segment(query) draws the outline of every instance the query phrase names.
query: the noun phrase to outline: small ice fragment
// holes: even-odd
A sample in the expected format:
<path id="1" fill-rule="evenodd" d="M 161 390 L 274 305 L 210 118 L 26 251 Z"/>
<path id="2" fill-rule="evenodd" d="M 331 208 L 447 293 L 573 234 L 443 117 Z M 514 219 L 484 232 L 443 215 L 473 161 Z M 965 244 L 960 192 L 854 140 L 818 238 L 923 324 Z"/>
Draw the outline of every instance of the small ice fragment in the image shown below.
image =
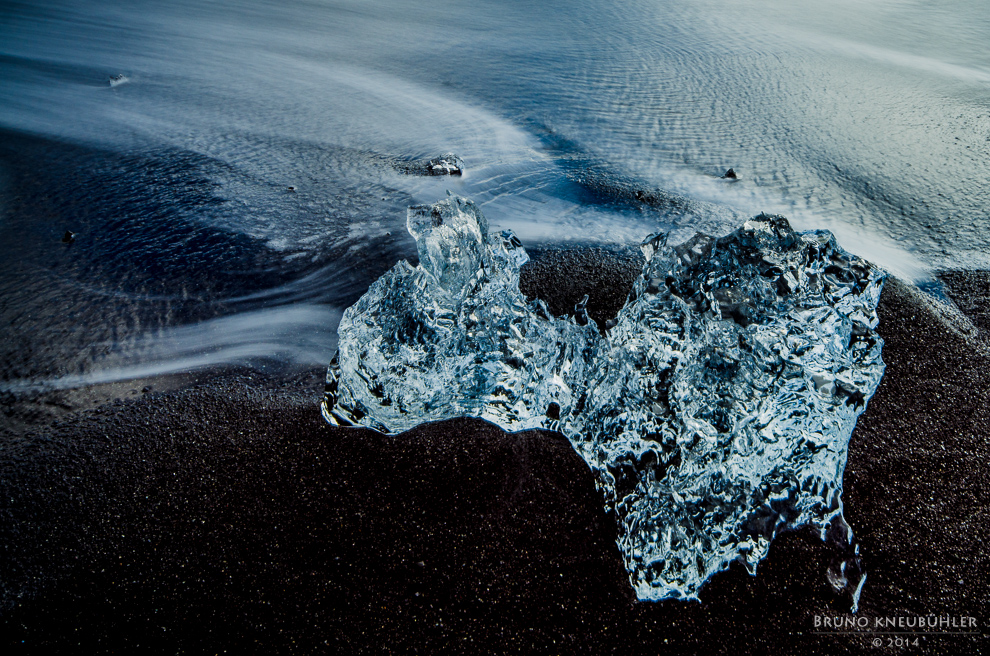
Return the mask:
<path id="1" fill-rule="evenodd" d="M 585 294 L 575 306 L 574 311 L 575 320 L 578 324 L 583 326 L 589 324 L 590 320 L 587 310 L 587 304 L 589 300 L 589 295 Z"/>
<path id="2" fill-rule="evenodd" d="M 853 532 L 840 512 L 824 530 L 823 535 L 824 539 L 836 552 L 826 573 L 826 578 L 835 594 L 848 596 L 850 604 L 850 612 L 857 613 L 859 599 L 866 577 L 866 573 Z"/>

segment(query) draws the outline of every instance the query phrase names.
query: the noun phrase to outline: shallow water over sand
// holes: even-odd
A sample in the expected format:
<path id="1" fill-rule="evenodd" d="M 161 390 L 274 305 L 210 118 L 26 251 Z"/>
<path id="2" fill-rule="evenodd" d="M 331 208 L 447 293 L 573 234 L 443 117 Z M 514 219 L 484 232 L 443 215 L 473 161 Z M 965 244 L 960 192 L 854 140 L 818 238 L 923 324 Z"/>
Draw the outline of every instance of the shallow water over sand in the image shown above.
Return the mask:
<path id="1" fill-rule="evenodd" d="M 404 228 L 406 205 L 436 201 L 448 189 L 478 201 L 495 228 L 512 228 L 528 247 L 596 243 L 628 245 L 659 229 L 724 233 L 759 210 L 784 213 L 799 229 L 828 228 L 850 249 L 906 277 L 923 277 L 931 269 L 990 266 L 987 225 L 990 119 L 990 8 L 973 0 L 928 5 L 920 2 L 686 2 L 656 1 L 556 5 L 368 2 L 246 3 L 226 7 L 187 2 L 139 2 L 125 9 L 78 1 L 8 6 L 0 15 L 0 174 L 0 318 L 7 331 L 0 354 L 0 384 L 9 391 L 42 382 L 99 380 L 227 362 L 308 365 L 325 363 L 334 348 L 335 317 L 398 259 L 416 257 Z M 459 153 L 468 168 L 461 178 L 409 175 L 409 165 L 448 151 Z M 730 166 L 740 175 L 732 182 L 718 178 Z M 60 242 L 65 231 L 77 233 L 71 245 Z"/>

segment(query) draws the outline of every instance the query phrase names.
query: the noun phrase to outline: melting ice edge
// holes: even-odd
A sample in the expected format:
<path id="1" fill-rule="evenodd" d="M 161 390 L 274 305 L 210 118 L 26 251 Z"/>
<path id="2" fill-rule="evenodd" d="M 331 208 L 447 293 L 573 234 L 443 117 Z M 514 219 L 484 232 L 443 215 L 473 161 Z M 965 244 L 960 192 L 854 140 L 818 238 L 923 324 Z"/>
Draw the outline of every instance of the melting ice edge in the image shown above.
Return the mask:
<path id="1" fill-rule="evenodd" d="M 779 531 L 811 524 L 842 550 L 827 575 L 835 591 L 849 593 L 854 611 L 865 575 L 842 510 L 842 479 L 850 435 L 884 373 L 876 309 L 885 276 L 881 269 L 840 249 L 830 231 L 794 232 L 784 217 L 760 214 L 729 235 L 717 239 L 700 233 L 681 245 L 669 246 L 663 233 L 649 236 L 641 246 L 647 261 L 624 306 L 603 336 L 579 303 L 574 317 L 555 318 L 541 300 L 529 301 L 519 290 L 519 269 L 529 258 L 511 231 L 488 234 L 488 222 L 474 202 L 452 196 L 433 205 L 409 208 L 407 225 L 418 246 L 419 266 L 401 260 L 344 313 L 339 326 L 339 351 L 329 366 L 322 412 L 331 425 L 362 425 L 383 432 L 402 432 L 422 423 L 467 416 L 485 418 L 507 431 L 546 429 L 562 432 L 592 469 L 606 506 L 618 522 L 618 544 L 639 599 L 694 598 L 705 581 L 735 559 L 753 573 Z"/>

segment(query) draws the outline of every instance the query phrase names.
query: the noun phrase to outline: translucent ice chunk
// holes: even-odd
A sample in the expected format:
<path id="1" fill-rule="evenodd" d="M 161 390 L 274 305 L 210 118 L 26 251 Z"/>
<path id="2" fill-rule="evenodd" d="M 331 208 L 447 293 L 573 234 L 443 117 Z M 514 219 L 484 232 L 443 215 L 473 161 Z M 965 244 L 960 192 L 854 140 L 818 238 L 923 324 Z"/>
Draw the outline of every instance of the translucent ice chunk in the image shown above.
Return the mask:
<path id="1" fill-rule="evenodd" d="M 487 234 L 487 223 L 474 203 L 454 196 L 434 205 L 409 209 L 408 226 L 420 249 L 420 266 L 400 262 L 344 313 L 339 330 L 339 351 L 328 371 L 323 416 L 335 425 L 361 424 L 384 432 L 405 430 L 423 422 L 461 416 L 482 417 L 510 431 L 543 428 L 562 431 L 594 471 L 606 505 L 618 521 L 618 542 L 639 599 L 694 598 L 704 581 L 736 559 L 753 572 L 779 530 L 812 524 L 826 537 L 845 527 L 840 496 L 848 442 L 856 420 L 884 373 L 875 311 L 884 275 L 872 265 L 841 250 L 829 232 L 795 233 L 782 217 L 761 215 L 720 240 L 701 234 L 678 246 L 669 246 L 664 235 L 649 236 L 642 246 L 647 262 L 626 303 L 603 338 L 579 306 L 576 320 L 553 318 L 541 301 L 528 302 L 518 290 L 519 268 L 528 258 L 512 232 Z M 846 558 L 828 576 L 832 585 L 857 597 L 864 576 L 850 534 L 845 535 Z"/>
<path id="2" fill-rule="evenodd" d="M 588 364 L 600 339 L 595 328 L 553 318 L 543 302 L 531 303 L 518 291 L 519 267 L 529 259 L 517 238 L 509 231 L 487 235 L 487 222 L 474 202 L 453 196 L 430 207 L 410 207 L 407 224 L 419 247 L 420 263 L 415 269 L 403 260 L 372 285 L 364 297 L 344 312 L 339 328 L 339 350 L 329 370 L 323 412 L 328 421 L 337 425 L 360 424 L 385 432 L 406 430 L 424 422 L 460 416 L 483 417 L 510 431 L 557 427 L 557 417 L 570 413 L 576 397 L 584 389 Z"/>
<path id="3" fill-rule="evenodd" d="M 645 241 L 646 265 L 590 371 L 582 430 L 571 441 L 598 474 L 609 505 L 614 505 L 619 526 L 619 543 L 637 593 L 642 600 L 693 596 L 709 576 L 737 559 L 754 572 L 775 534 L 783 528 L 814 524 L 824 533 L 829 522 L 841 512 L 841 483 L 848 443 L 855 422 L 878 385 L 883 372 L 875 311 L 884 276 L 877 269 L 842 252 L 827 231 L 797 235 L 782 217 L 759 216 L 721 240 L 701 235 L 671 249 L 659 235 Z"/>

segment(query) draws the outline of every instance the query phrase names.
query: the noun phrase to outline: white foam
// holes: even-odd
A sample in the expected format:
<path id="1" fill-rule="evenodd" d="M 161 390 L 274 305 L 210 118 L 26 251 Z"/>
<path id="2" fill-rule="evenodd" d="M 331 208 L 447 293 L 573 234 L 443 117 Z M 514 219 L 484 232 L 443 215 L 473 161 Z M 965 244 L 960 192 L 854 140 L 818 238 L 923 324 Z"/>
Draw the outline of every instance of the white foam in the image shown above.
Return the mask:
<path id="1" fill-rule="evenodd" d="M 336 328 L 341 316 L 339 309 L 310 303 L 291 306 L 267 309 L 236 314 L 194 324 L 166 329 L 157 334 L 147 334 L 129 342 L 126 346 L 116 345 L 107 356 L 103 366 L 85 373 L 44 380 L 16 380 L 0 384 L 0 389 L 11 393 L 76 388 L 82 386 L 184 372 L 216 366 L 233 364 L 250 365 L 264 361 L 303 366 L 322 366 L 336 347 Z"/>

